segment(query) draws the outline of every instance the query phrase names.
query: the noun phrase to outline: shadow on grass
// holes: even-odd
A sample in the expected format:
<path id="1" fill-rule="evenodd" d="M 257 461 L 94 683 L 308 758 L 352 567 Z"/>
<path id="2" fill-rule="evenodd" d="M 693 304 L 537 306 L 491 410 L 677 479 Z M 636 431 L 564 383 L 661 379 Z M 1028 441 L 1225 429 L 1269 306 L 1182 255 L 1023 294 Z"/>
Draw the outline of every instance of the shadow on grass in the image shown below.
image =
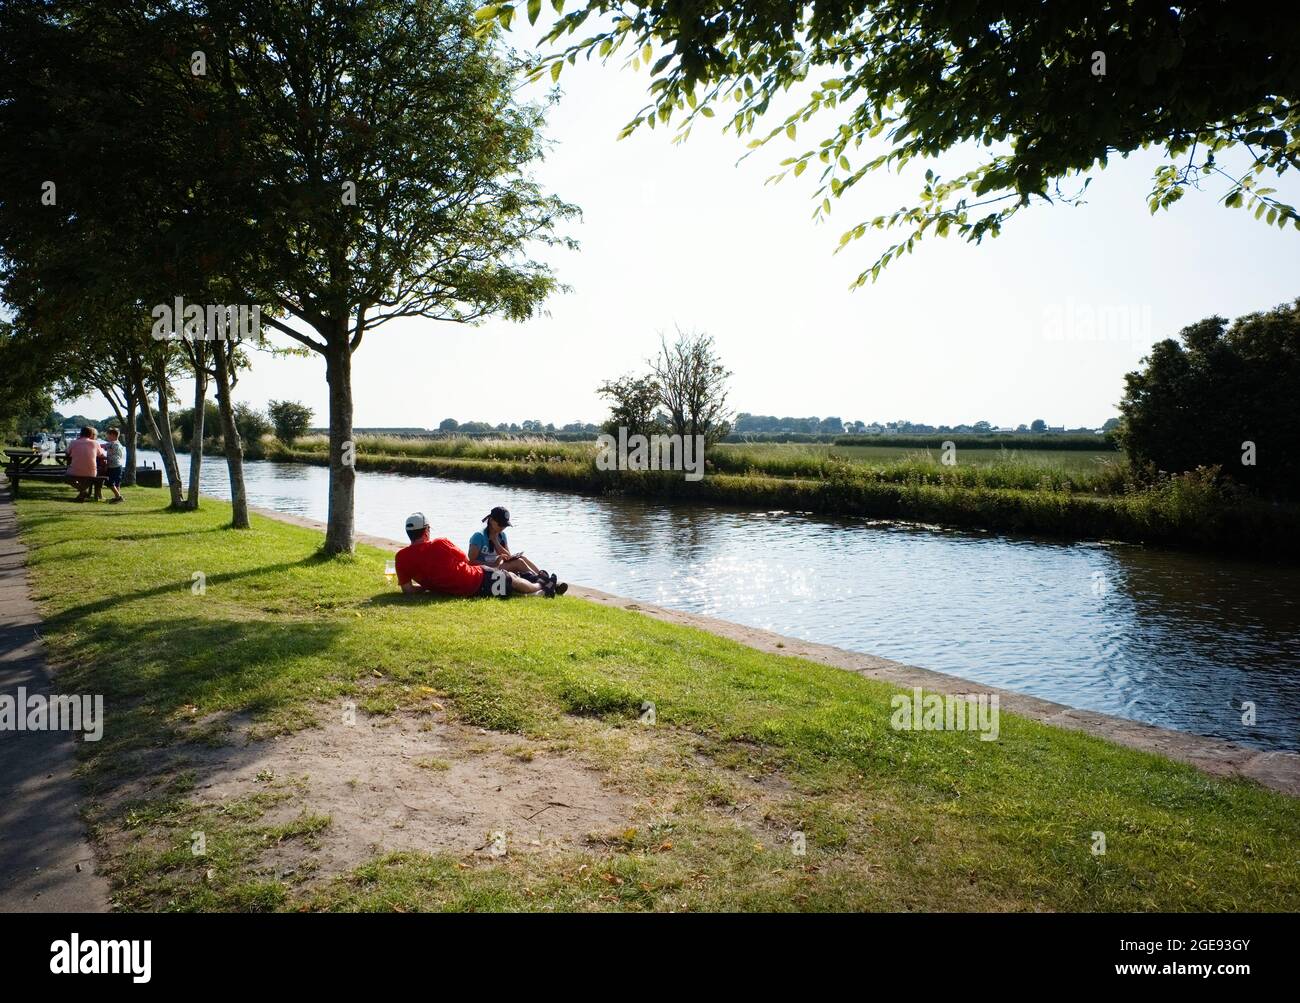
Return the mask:
<path id="1" fill-rule="evenodd" d="M 232 757 L 225 732 L 231 718 L 270 722 L 273 728 L 289 720 L 299 724 L 311 721 L 311 707 L 352 690 L 345 660 L 330 657 L 339 649 L 344 625 L 332 622 L 312 623 L 229 619 L 179 620 L 162 618 L 144 623 L 110 623 L 96 633 L 95 651 L 83 651 L 81 664 L 68 667 L 63 687 L 104 694 L 105 714 L 103 739 L 81 748 L 99 822 L 115 820 L 135 805 L 170 798 L 168 787 L 158 782 L 192 767 L 204 781 L 240 759 L 260 754 L 253 747 Z"/>
<path id="2" fill-rule="evenodd" d="M 414 607 L 432 604 L 438 604 L 468 597 L 460 597 L 428 592 L 421 592 L 409 594 L 398 592 L 386 592 L 375 595 L 357 605 L 364 607 Z"/>
<path id="3" fill-rule="evenodd" d="M 201 620 L 162 618 L 142 623 L 110 621 L 96 630 L 93 651 L 81 650 L 79 661 L 61 672 L 64 690 L 71 685 L 104 695 L 107 719 L 104 740 L 93 752 L 99 753 L 169 729 L 168 721 L 185 707 L 196 707 L 199 714 L 214 712 L 260 716 L 289 705 L 316 699 L 326 681 L 351 684 L 345 670 L 335 677 L 314 660 L 329 654 L 340 642 L 345 625 L 335 622 L 285 622 L 277 620 L 244 620 L 221 617 Z M 347 660 L 327 663 L 343 667 Z"/>
<path id="4" fill-rule="evenodd" d="M 109 610 L 125 603 L 172 594 L 185 583 L 170 582 L 135 592 L 119 593 L 92 602 L 69 608 L 46 618 L 46 624 L 55 629 L 69 628 L 82 618 Z M 208 587 L 251 577 L 303 567 L 310 567 L 330 563 L 333 559 L 317 552 L 297 561 L 289 561 L 249 568 L 233 572 L 211 574 L 205 578 Z"/>

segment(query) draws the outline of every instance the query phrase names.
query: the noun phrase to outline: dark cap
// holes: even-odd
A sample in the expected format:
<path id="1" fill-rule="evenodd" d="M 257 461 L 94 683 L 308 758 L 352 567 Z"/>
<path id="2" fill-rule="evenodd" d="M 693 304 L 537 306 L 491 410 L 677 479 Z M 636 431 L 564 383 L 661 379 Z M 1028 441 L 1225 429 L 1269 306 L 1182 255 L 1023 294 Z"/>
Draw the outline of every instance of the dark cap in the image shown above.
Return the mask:
<path id="1" fill-rule="evenodd" d="M 492 509 L 487 517 L 482 520 L 486 523 L 489 519 L 496 521 L 503 528 L 511 526 L 509 511 L 503 507 L 497 506 Z"/>

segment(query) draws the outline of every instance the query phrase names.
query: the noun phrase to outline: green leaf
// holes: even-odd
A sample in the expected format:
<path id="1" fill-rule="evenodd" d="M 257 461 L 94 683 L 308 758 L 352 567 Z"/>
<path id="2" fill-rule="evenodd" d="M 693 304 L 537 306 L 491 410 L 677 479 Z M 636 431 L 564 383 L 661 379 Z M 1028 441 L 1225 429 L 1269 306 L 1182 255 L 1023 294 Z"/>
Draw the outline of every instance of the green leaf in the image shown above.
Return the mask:
<path id="1" fill-rule="evenodd" d="M 535 25 L 541 9 L 541 0 L 528 0 L 527 12 L 529 23 Z"/>
<path id="2" fill-rule="evenodd" d="M 558 81 L 562 71 L 563 62 L 558 60 L 551 65 L 551 75 L 552 81 Z"/>

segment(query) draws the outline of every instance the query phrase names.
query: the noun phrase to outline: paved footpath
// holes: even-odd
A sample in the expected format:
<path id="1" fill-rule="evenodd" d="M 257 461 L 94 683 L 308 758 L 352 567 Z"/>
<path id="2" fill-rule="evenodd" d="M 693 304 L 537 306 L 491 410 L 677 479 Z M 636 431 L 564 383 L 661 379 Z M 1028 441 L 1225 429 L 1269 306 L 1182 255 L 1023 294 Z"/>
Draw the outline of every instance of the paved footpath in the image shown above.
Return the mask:
<path id="1" fill-rule="evenodd" d="M 79 814 L 80 787 L 74 775 L 74 743 L 82 739 L 67 732 L 0 730 L 0 912 L 102 912 L 108 910 L 108 884 L 95 870 L 95 860 Z M 41 621 L 27 589 L 26 549 L 18 539 L 14 509 L 7 481 L 0 479 L 0 694 L 15 697 L 20 686 L 28 693 L 51 693 L 51 676 L 38 630 Z"/>

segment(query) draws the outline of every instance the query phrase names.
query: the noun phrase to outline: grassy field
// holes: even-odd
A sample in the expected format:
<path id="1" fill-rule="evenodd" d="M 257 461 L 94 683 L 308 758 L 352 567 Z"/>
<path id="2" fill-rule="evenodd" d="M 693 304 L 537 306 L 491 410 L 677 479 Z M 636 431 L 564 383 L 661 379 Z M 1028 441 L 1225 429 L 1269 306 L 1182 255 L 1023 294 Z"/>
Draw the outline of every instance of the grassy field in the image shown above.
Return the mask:
<path id="1" fill-rule="evenodd" d="M 318 533 L 255 517 L 251 532 L 228 531 L 229 508 L 210 500 L 198 512 L 170 513 L 162 490 L 134 489 L 123 506 L 72 505 L 64 489 L 33 483 L 17 507 L 60 689 L 104 694 L 109 716 L 103 742 L 80 744 L 89 823 L 119 908 L 161 910 L 708 910 L 1300 910 L 1300 802 L 1244 782 L 1217 780 L 1161 758 L 1003 714 L 997 742 L 959 731 L 901 732 L 889 727 L 891 686 L 835 669 L 758 652 L 723 639 L 577 599 L 445 600 L 402 596 L 382 581 L 383 552 L 361 548 L 355 558 L 323 560 Z M 618 791 L 623 818 L 553 853 L 513 851 L 502 857 L 411 850 L 354 861 L 336 874 L 310 866 L 341 823 L 318 806 L 308 778 L 258 773 L 255 793 L 216 799 L 196 762 L 233 739 L 232 720 L 249 720 L 260 742 L 228 752 L 251 762 L 292 735 L 331 719 L 348 699 L 373 723 L 452 722 L 518 743 L 520 768 L 594 770 L 602 790 Z M 292 848 L 304 862 L 283 873 L 273 862 Z M 658 709 L 653 728 L 637 720 L 644 700 Z M 429 762 L 430 786 L 455 763 Z M 806 836 L 806 856 L 791 851 L 795 831 Z M 206 833 L 206 854 L 193 853 L 194 831 Z M 1092 853 L 1095 832 L 1106 833 L 1106 854 Z"/>
<path id="2" fill-rule="evenodd" d="M 1016 462 L 1072 473 L 1095 474 L 1103 464 L 1121 462 L 1123 455 L 1111 450 L 1086 451 L 1078 450 L 1029 449 L 998 450 L 994 449 L 968 450 L 958 447 L 959 462 L 977 465 Z M 800 447 L 791 445 L 783 447 L 791 450 L 804 449 L 823 454 L 828 458 L 874 466 L 904 460 L 914 460 L 940 465 L 941 450 L 898 446 L 861 446 L 813 445 Z M 745 450 L 755 451 L 765 449 L 763 445 L 750 446 L 724 444 L 722 448 L 739 452 Z"/>
<path id="3" fill-rule="evenodd" d="M 836 464 L 848 464 L 888 476 L 888 468 L 897 466 L 909 473 L 927 469 L 934 477 L 951 476 L 953 468 L 941 464 L 941 450 L 899 446 L 878 446 L 770 443 L 755 444 L 721 443 L 711 448 L 709 458 L 719 472 L 754 472 L 774 476 L 820 476 Z M 415 457 L 527 463 L 592 463 L 597 451 L 595 442 L 553 442 L 541 438 L 489 439 L 454 438 L 436 439 L 413 439 L 390 436 L 360 436 L 357 440 L 358 453 L 376 456 Z M 986 481 L 992 467 L 1017 471 L 1012 479 L 1022 483 L 1030 470 L 1035 476 L 1058 475 L 1074 479 L 1080 487 L 1088 487 L 1107 467 L 1120 464 L 1123 454 L 1108 450 L 1087 451 L 1067 449 L 965 449 L 958 446 L 956 467 L 977 467 Z M 295 450 L 324 454 L 328 444 L 324 436 L 311 436 L 295 442 Z M 1000 483 L 989 486 L 1014 486 Z"/>

